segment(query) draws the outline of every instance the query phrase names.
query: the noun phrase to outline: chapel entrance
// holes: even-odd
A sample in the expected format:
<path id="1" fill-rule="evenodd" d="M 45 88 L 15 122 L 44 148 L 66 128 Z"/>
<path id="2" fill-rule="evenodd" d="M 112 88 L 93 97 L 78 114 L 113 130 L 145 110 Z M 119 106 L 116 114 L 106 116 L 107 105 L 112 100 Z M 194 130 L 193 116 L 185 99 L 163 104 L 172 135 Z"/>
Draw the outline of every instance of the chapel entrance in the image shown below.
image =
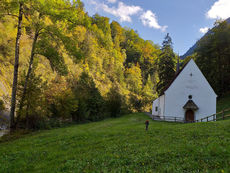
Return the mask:
<path id="1" fill-rule="evenodd" d="M 185 116 L 186 122 L 190 122 L 195 120 L 194 117 L 194 111 L 192 110 L 187 110 L 185 114 Z"/>
<path id="2" fill-rule="evenodd" d="M 195 115 L 194 111 L 198 110 L 199 109 L 197 105 L 196 105 L 192 99 L 192 95 L 189 95 L 188 97 L 189 99 L 185 105 L 183 107 L 185 111 L 185 121 L 188 122 L 194 122 L 195 120 Z"/>

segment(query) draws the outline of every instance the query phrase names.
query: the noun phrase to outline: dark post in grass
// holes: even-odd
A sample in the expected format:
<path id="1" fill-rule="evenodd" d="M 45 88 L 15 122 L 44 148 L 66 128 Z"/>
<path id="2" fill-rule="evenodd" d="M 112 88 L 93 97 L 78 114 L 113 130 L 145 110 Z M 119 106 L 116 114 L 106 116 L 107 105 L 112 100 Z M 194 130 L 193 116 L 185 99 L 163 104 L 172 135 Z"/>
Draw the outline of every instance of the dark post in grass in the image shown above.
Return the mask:
<path id="1" fill-rule="evenodd" d="M 147 119 L 145 123 L 146 127 L 146 131 L 148 131 L 149 121 Z"/>

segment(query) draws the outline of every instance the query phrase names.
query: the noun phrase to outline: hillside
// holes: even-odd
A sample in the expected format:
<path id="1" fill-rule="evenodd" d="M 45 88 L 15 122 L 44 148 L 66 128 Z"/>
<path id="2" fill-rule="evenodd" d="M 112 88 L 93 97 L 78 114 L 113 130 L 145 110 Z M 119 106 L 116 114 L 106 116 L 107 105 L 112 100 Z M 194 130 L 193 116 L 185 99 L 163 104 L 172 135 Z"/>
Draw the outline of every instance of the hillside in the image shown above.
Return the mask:
<path id="1" fill-rule="evenodd" d="M 17 124 L 32 129 L 40 129 L 42 125 L 49 121 L 50 117 L 58 119 L 68 119 L 76 122 L 91 121 L 97 121 L 105 118 L 117 116 L 119 114 L 130 112 L 147 111 L 151 108 L 151 99 L 157 97 L 156 85 L 158 78 L 157 65 L 156 63 L 162 51 L 159 46 L 151 41 L 145 40 L 135 31 L 131 28 L 123 27 L 117 22 L 96 14 L 90 17 L 84 8 L 84 4 L 80 1 L 63 0 L 57 1 L 50 0 L 42 1 L 30 1 L 23 3 L 24 7 L 20 7 L 20 1 L 13 3 L 6 1 L 0 5 L 0 100 L 4 102 L 4 107 L 9 109 L 11 100 L 11 92 L 13 81 L 15 50 L 15 42 L 18 34 L 17 27 L 18 25 L 16 16 L 21 8 L 27 9 L 22 15 L 22 25 L 19 49 L 19 64 L 16 107 L 16 112 L 18 113 Z M 9 11 L 15 15 L 8 15 Z M 42 100 L 40 103 L 36 100 Z"/>
<path id="2" fill-rule="evenodd" d="M 150 121 L 150 128 L 147 133 L 144 129 L 144 122 L 147 118 L 145 114 L 138 113 L 128 115 L 115 119 L 110 119 L 99 122 L 72 126 L 58 129 L 36 132 L 17 140 L 0 144 L 0 172 L 41 172 L 41 170 L 46 170 L 46 172 L 90 172 L 94 171 L 103 172 L 109 172 L 113 171 L 122 172 L 179 172 L 205 172 L 209 171 L 224 172 L 229 172 L 230 152 L 230 120 L 216 122 L 189 124 L 180 124 L 156 122 Z"/>
<path id="3" fill-rule="evenodd" d="M 203 38 L 201 38 L 190 48 L 189 49 L 185 54 L 180 57 L 183 61 L 187 56 L 191 56 L 194 52 L 198 45 L 200 40 L 201 40 L 205 37 L 211 34 L 213 29 L 214 28 L 210 29 L 204 36 L 201 37 Z M 226 21 L 229 25 L 230 23 L 230 18 L 226 19 Z"/>

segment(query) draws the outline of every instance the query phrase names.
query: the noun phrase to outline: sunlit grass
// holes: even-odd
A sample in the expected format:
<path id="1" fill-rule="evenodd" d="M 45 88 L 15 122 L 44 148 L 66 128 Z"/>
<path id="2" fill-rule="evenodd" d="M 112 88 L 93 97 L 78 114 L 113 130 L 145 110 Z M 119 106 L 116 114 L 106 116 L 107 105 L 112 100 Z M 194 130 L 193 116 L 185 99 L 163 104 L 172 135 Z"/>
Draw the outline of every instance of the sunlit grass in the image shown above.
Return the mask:
<path id="1" fill-rule="evenodd" d="M 143 114 L 139 113 L 128 115 L 115 119 L 110 119 L 98 122 L 81 125 L 75 125 L 68 127 L 38 132 L 34 133 L 13 141 L 0 144 L 0 172 L 97 172 L 186 172 L 200 172 L 215 171 L 219 172 L 222 170 L 228 172 L 230 163 L 230 120 L 216 122 L 189 124 L 181 124 L 158 122 L 150 121 L 149 131 L 145 132 L 144 121 L 149 118 Z"/>

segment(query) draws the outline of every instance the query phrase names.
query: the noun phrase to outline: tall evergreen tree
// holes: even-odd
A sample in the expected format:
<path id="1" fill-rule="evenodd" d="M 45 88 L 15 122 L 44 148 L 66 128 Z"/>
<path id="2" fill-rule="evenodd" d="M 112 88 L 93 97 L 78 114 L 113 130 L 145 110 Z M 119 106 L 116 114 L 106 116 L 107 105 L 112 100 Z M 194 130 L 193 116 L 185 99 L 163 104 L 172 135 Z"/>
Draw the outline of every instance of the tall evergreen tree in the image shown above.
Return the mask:
<path id="1" fill-rule="evenodd" d="M 168 32 L 162 44 L 162 49 L 161 47 L 162 52 L 160 55 L 158 63 L 158 69 L 159 81 L 157 85 L 157 90 L 158 94 L 162 94 L 163 90 L 170 82 L 174 76 L 175 74 L 175 55 L 173 51 L 172 44 L 172 40 Z"/>

